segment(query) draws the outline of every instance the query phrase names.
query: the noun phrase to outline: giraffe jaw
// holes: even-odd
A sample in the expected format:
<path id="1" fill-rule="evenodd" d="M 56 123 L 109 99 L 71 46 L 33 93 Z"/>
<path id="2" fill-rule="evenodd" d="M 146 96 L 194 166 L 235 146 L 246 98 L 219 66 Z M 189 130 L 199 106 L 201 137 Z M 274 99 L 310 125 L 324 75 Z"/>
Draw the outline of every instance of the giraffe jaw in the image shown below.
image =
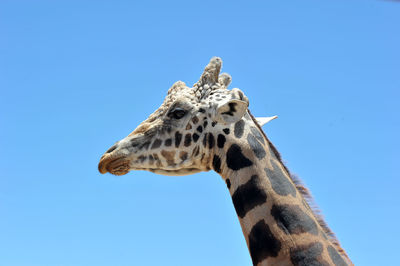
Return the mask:
<path id="1" fill-rule="evenodd" d="M 153 169 L 149 169 L 139 168 L 135 169 L 127 170 L 121 167 L 119 170 L 114 169 L 110 171 L 104 170 L 106 171 L 100 172 L 103 174 L 107 172 L 109 172 L 109 173 L 117 176 L 121 176 L 126 174 L 131 171 L 136 170 L 140 170 L 149 171 L 153 173 L 168 176 L 185 176 L 201 172 L 203 171 L 195 168 L 194 168 L 175 170 L 169 170 Z"/>
<path id="2" fill-rule="evenodd" d="M 197 173 L 202 172 L 202 170 L 195 168 L 184 168 L 182 169 L 172 170 L 154 169 L 138 169 L 141 170 L 147 170 L 154 173 L 162 175 L 171 176 L 182 176 L 189 175 Z"/>
<path id="3" fill-rule="evenodd" d="M 194 168 L 183 169 L 173 170 L 153 169 L 152 168 L 146 169 L 148 168 L 144 168 L 128 169 L 130 168 L 125 165 L 121 165 L 116 168 L 114 168 L 109 170 L 105 170 L 99 171 L 103 174 L 107 172 L 109 172 L 109 173 L 117 176 L 121 176 L 126 174 L 131 171 L 141 170 L 145 171 L 149 171 L 153 173 L 168 176 L 184 176 L 202 172 L 202 170 Z"/>

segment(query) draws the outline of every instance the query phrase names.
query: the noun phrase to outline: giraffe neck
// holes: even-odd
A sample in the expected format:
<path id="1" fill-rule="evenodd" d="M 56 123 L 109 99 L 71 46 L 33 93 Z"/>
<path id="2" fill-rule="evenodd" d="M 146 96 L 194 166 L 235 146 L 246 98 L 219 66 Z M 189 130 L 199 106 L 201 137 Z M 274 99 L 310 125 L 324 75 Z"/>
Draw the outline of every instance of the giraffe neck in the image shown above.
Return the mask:
<path id="1" fill-rule="evenodd" d="M 213 156 L 213 167 L 223 178 L 227 185 L 249 249 L 252 260 L 254 265 L 346 265 L 351 264 L 346 257 L 339 254 L 338 249 L 331 241 L 320 224 L 309 206 L 293 182 L 273 146 L 252 120 L 240 120 L 231 129 L 232 138 L 238 140 L 217 151 Z"/>

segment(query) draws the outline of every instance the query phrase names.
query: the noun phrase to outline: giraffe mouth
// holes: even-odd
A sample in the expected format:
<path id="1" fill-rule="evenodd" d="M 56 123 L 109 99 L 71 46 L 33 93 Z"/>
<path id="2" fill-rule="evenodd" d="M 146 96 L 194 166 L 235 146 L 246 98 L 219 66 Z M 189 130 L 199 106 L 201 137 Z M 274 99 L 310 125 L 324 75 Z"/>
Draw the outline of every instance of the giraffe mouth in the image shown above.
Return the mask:
<path id="1" fill-rule="evenodd" d="M 112 174 L 120 176 L 120 175 L 124 175 L 128 173 L 130 169 L 129 165 L 129 161 L 124 157 L 112 158 L 109 156 L 103 156 L 100 161 L 98 167 L 99 172 L 103 174 L 107 173 L 108 172 Z"/>

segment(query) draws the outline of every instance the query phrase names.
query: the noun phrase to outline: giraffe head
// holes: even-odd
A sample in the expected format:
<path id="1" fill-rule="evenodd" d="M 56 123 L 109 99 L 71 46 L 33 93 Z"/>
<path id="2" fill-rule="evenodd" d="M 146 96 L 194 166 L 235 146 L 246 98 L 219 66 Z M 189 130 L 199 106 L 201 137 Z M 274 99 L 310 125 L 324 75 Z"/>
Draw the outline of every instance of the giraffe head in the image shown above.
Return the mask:
<path id="1" fill-rule="evenodd" d="M 215 151 L 217 131 L 229 130 L 230 125 L 240 120 L 245 116 L 249 102 L 246 96 L 238 89 L 227 90 L 231 78 L 227 73 L 219 74 L 222 63 L 220 58 L 215 57 L 210 60 L 199 80 L 192 88 L 187 87 L 184 82 L 178 81 L 170 88 L 164 101 L 160 107 L 144 121 L 129 135 L 112 146 L 101 158 L 98 168 L 101 173 L 109 172 L 116 175 L 123 175 L 132 170 L 145 170 L 164 175 L 184 175 L 211 170 L 213 155 Z"/>

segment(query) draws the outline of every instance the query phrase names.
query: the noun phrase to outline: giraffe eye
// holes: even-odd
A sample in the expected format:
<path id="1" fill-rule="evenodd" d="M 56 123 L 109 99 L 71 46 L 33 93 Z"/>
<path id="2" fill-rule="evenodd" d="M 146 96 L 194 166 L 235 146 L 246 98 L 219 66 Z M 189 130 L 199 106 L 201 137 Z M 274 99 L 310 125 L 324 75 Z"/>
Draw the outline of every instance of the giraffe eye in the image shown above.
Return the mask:
<path id="1" fill-rule="evenodd" d="M 185 110 L 180 108 L 177 108 L 175 109 L 167 115 L 171 118 L 178 119 L 180 119 L 185 116 L 186 112 Z"/>

